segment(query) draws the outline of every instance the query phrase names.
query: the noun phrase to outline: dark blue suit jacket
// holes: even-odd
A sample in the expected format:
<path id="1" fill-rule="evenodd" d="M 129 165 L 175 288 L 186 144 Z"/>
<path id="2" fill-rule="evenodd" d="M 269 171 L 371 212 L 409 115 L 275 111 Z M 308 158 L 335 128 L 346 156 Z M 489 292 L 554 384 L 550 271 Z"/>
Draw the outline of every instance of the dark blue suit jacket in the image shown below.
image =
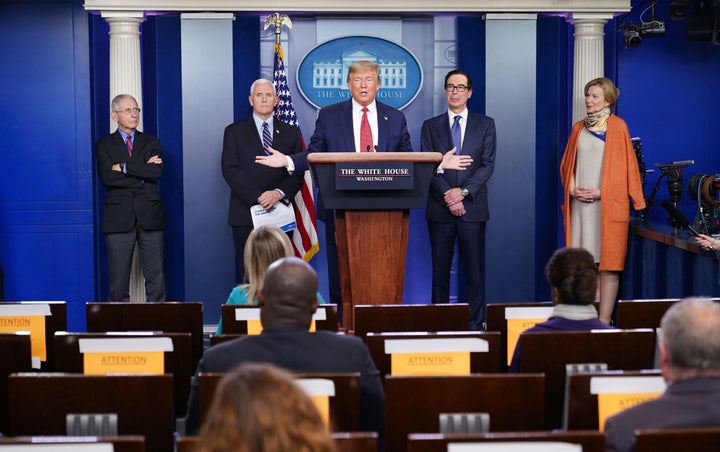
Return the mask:
<path id="1" fill-rule="evenodd" d="M 353 129 L 352 106 L 352 101 L 348 100 L 322 108 L 319 112 L 314 131 L 306 152 L 356 152 Z M 376 101 L 378 120 L 378 135 L 376 152 L 409 152 L 413 151 L 405 117 L 402 112 L 387 105 Z M 297 171 L 303 171 L 307 169 L 306 154 L 295 156 L 291 156 Z"/>
<path id="2" fill-rule="evenodd" d="M 489 219 L 486 184 L 493 172 L 496 152 L 496 133 L 494 119 L 468 111 L 467 123 L 461 153 L 472 156 L 474 162 L 465 171 L 447 170 L 442 174 L 432 176 L 426 210 L 426 220 L 440 222 L 454 222 L 458 218 L 451 214 L 444 201 L 444 193 L 451 188 L 465 187 L 471 194 L 463 202 L 467 213 L 460 218 L 467 222 L 481 222 Z M 421 150 L 428 152 L 439 152 L 443 154 L 452 149 L 453 145 L 447 111 L 424 122 L 421 131 Z"/>
<path id="3" fill-rule="evenodd" d="M 136 227 L 148 230 L 164 230 L 165 220 L 161 203 L 158 181 L 162 174 L 163 164 L 145 163 L 153 156 L 162 157 L 159 139 L 136 130 L 133 142 L 133 156 L 129 156 L 127 146 L 117 130 L 98 141 L 96 145 L 97 168 L 100 179 L 106 190 L 106 195 L 102 229 L 104 233 L 114 233 L 127 232 Z M 126 173 L 111 170 L 112 166 L 119 163 L 126 163 Z"/>
<path id="4" fill-rule="evenodd" d="M 221 161 L 223 177 L 231 189 L 228 219 L 229 226 L 241 226 L 252 227 L 253 223 L 249 208 L 256 204 L 259 196 L 265 191 L 278 188 L 285 193 L 287 202 L 292 201 L 303 184 L 303 173 L 297 172 L 290 176 L 285 168 L 272 168 L 254 163 L 256 155 L 264 155 L 263 145 L 252 116 L 231 124 L 225 128 Z M 302 153 L 302 140 L 298 128 L 273 118 L 273 128 L 272 147 L 285 154 Z"/>
<path id="5" fill-rule="evenodd" d="M 384 424 L 384 393 L 378 371 L 364 342 L 357 337 L 338 334 L 327 331 L 308 332 L 307 328 L 292 326 L 279 326 L 264 329 L 260 335 L 246 336 L 216 345 L 206 350 L 197 368 L 197 374 L 204 372 L 228 372 L 241 363 L 252 362 L 270 363 L 293 373 L 336 373 L 359 372 L 361 397 L 360 404 L 360 429 L 365 430 L 382 432 Z M 194 434 L 198 427 L 198 391 L 197 380 L 193 379 L 189 401 L 186 428 L 188 434 Z"/>
<path id="6" fill-rule="evenodd" d="M 307 160 L 307 153 L 314 152 L 356 152 L 353 128 L 352 105 L 352 100 L 348 100 L 325 107 L 320 110 L 317 118 L 314 132 L 310 140 L 306 153 L 291 155 L 297 172 L 302 172 L 308 169 Z M 401 111 L 376 101 L 376 105 L 378 117 L 378 127 L 377 152 L 412 152 L 413 150 L 405 116 Z M 325 210 L 321 195 L 317 197 L 316 204 L 316 216 L 325 222 L 332 221 L 332 211 Z"/>

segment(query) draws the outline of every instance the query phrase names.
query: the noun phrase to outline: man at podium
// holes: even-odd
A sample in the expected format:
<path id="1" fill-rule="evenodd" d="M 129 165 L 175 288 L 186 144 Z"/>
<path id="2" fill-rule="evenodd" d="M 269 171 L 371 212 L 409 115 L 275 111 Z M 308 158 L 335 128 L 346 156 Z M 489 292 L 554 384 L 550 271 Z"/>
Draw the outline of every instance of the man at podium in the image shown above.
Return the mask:
<path id="1" fill-rule="evenodd" d="M 413 150 L 405 116 L 401 111 L 377 101 L 375 97 L 380 88 L 379 65 L 373 62 L 360 60 L 354 63 L 348 68 L 347 83 L 352 99 L 322 108 L 319 112 L 314 131 L 306 152 L 409 152 Z M 338 322 L 342 319 L 342 307 L 337 249 L 335 237 L 334 211 L 324 209 L 322 198 L 318 196 L 316 203 L 316 216 L 325 223 L 326 248 L 330 289 L 330 302 L 338 305 Z M 269 156 L 260 155 L 256 157 L 256 163 L 277 168 L 284 167 L 290 172 L 302 172 L 308 169 L 307 153 L 296 154 L 287 156 L 271 148 Z"/>
<path id="2" fill-rule="evenodd" d="M 450 274 L 456 238 L 465 273 L 465 297 L 470 309 L 469 329 L 480 329 L 482 324 L 484 297 L 484 264 L 485 226 L 489 216 L 486 184 L 493 173 L 496 149 L 496 130 L 493 118 L 471 112 L 467 108 L 467 101 L 472 97 L 472 80 L 468 74 L 460 70 L 454 70 L 447 73 L 444 86 L 448 110 L 439 115 L 424 122 L 421 131 L 421 150 L 445 153 L 449 150 L 454 150 L 456 154 L 472 156 L 472 164 L 463 171 L 447 169 L 438 170 L 431 180 L 426 211 L 432 259 L 432 294 L 431 299 L 433 303 L 449 303 Z"/>

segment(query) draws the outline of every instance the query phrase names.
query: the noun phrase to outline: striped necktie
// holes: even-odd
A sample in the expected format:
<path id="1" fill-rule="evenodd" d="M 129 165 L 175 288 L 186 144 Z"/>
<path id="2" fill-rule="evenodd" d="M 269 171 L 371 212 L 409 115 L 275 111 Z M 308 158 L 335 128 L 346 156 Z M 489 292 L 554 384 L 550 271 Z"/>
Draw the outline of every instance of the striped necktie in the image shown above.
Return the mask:
<path id="1" fill-rule="evenodd" d="M 270 155 L 270 152 L 269 154 L 268 149 L 272 144 L 272 138 L 271 134 L 269 130 L 269 126 L 267 122 L 263 122 L 263 132 L 262 136 L 263 140 L 263 146 L 265 150 L 266 154 Z"/>
<path id="2" fill-rule="evenodd" d="M 127 135 L 126 142 L 127 149 L 129 154 L 131 158 L 132 157 L 133 151 L 133 145 L 132 140 L 130 135 Z"/>

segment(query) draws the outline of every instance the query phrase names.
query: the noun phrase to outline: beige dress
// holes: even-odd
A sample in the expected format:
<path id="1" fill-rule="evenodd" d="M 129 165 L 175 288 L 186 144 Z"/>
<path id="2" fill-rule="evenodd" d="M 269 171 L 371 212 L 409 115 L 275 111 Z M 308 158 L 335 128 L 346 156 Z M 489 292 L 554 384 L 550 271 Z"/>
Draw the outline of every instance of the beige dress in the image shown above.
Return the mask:
<path id="1" fill-rule="evenodd" d="M 594 256 L 595 262 L 599 262 L 601 239 L 601 199 L 590 204 L 571 198 L 571 223 L 572 245 L 586 249 Z M 601 179 L 605 142 L 583 128 L 578 139 L 577 154 L 575 173 L 575 187 L 584 186 L 588 187 L 601 188 Z"/>

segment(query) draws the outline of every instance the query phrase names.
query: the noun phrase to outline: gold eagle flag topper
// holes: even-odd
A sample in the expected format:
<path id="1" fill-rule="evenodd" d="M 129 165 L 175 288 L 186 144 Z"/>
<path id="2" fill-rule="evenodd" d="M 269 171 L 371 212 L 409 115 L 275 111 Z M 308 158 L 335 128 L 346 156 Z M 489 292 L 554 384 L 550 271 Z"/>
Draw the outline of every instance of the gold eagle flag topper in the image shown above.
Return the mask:
<path id="1" fill-rule="evenodd" d="M 284 25 L 288 27 L 288 29 L 292 29 L 292 23 L 288 15 L 282 14 L 276 12 L 276 13 L 270 15 L 266 18 L 264 28 L 266 31 L 270 26 L 274 26 L 275 28 L 276 45 L 280 45 L 281 38 L 281 34 L 282 26 Z"/>

